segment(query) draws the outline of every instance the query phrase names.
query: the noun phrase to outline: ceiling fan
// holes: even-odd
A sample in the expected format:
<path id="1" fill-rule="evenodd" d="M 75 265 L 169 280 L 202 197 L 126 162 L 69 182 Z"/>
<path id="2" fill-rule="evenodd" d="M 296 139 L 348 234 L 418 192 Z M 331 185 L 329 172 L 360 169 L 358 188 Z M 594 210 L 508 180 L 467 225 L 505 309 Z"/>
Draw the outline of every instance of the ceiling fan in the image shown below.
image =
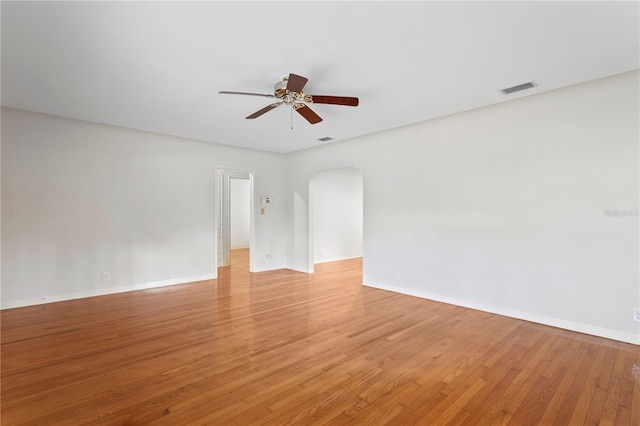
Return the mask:
<path id="1" fill-rule="evenodd" d="M 264 94 L 243 92 L 227 91 L 220 91 L 219 94 L 227 94 L 259 96 L 278 99 L 278 101 L 267 106 L 246 117 L 246 119 L 254 119 L 283 104 L 289 105 L 312 125 L 321 122 L 323 119 L 307 106 L 307 103 L 329 104 L 351 106 L 358 106 L 360 100 L 356 97 L 306 95 L 302 90 L 309 79 L 292 73 L 281 81 L 275 84 L 274 90 L 274 94 Z"/>

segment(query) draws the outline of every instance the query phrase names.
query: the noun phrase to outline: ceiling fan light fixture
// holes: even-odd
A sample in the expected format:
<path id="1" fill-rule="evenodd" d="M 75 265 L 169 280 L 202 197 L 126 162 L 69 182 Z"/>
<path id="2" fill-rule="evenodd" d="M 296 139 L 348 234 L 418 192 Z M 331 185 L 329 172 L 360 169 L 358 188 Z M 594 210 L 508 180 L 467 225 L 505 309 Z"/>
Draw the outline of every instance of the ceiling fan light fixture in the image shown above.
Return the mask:
<path id="1" fill-rule="evenodd" d="M 505 95 L 535 87 L 538 86 L 532 81 L 500 90 Z"/>

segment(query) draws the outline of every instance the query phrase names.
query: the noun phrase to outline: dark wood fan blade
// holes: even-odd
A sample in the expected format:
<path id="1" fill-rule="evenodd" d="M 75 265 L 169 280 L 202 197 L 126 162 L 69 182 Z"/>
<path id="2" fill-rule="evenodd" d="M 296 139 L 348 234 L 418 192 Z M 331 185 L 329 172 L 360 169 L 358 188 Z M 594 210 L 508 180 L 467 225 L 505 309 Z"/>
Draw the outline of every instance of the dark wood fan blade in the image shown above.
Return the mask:
<path id="1" fill-rule="evenodd" d="M 312 95 L 305 99 L 309 102 L 323 104 L 329 104 L 351 106 L 358 106 L 360 100 L 356 97 L 329 96 Z"/>
<path id="2" fill-rule="evenodd" d="M 290 74 L 288 80 L 287 84 L 286 89 L 293 92 L 301 92 L 303 89 L 308 80 L 307 78 L 294 74 Z"/>
<path id="3" fill-rule="evenodd" d="M 260 96 L 265 97 L 274 98 L 276 97 L 272 94 L 264 94 L 254 93 L 244 92 L 226 91 L 220 91 L 219 94 L 228 94 L 241 95 Z"/>
<path id="4" fill-rule="evenodd" d="M 310 109 L 310 108 L 303 104 L 295 104 L 293 108 L 309 122 L 309 123 L 314 124 L 321 122 L 323 119 Z"/>
<path id="5" fill-rule="evenodd" d="M 279 102 L 267 106 L 256 112 L 246 117 L 246 119 L 254 119 L 259 117 L 264 114 L 281 105 L 284 102 Z"/>

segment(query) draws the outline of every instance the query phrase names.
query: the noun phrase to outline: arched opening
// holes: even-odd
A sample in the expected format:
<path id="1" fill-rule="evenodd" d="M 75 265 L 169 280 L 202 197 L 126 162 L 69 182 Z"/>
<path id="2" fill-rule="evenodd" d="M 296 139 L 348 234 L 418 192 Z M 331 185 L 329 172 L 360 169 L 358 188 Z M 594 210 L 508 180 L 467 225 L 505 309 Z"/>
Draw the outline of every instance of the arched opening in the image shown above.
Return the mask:
<path id="1" fill-rule="evenodd" d="M 340 260 L 362 257 L 363 253 L 363 178 L 361 173 L 353 167 L 348 167 L 321 171 L 310 180 L 309 193 L 310 216 L 309 227 L 309 245 L 310 265 Z"/>

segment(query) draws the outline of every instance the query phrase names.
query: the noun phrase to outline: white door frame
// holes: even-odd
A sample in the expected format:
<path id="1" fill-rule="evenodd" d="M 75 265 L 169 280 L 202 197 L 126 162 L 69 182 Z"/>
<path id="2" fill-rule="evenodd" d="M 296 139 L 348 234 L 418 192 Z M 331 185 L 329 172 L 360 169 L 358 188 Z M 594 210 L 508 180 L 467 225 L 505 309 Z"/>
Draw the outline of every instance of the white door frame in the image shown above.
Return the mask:
<path id="1" fill-rule="evenodd" d="M 249 190 L 250 194 L 249 209 L 250 222 L 249 237 L 249 271 L 254 272 L 254 178 L 254 170 L 229 167 L 216 166 L 216 190 L 215 194 L 216 234 L 216 267 L 224 266 L 228 266 L 230 261 L 230 179 L 232 178 L 249 180 Z"/>

